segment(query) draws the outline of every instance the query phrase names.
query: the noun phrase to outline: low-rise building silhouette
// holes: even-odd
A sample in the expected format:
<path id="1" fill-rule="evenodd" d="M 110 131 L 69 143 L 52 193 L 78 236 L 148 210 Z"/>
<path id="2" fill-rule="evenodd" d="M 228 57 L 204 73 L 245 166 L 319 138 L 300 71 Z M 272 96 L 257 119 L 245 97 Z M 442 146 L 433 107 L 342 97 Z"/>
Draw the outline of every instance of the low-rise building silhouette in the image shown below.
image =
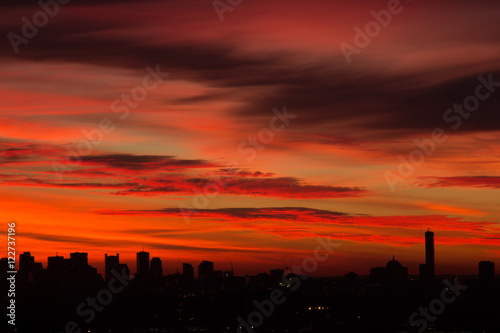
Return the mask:
<path id="1" fill-rule="evenodd" d="M 28 276 L 31 280 L 37 275 L 41 273 L 43 268 L 41 263 L 39 263 L 35 262 L 35 260 L 34 256 L 32 256 L 30 252 L 25 252 L 19 256 L 19 273 L 25 276 Z"/>
<path id="2" fill-rule="evenodd" d="M 370 269 L 370 281 L 378 283 L 393 283 L 406 281 L 408 277 L 408 272 L 407 267 L 403 267 L 399 261 L 395 260 L 395 258 L 393 255 L 393 259 L 387 263 L 385 267 L 376 267 Z"/>

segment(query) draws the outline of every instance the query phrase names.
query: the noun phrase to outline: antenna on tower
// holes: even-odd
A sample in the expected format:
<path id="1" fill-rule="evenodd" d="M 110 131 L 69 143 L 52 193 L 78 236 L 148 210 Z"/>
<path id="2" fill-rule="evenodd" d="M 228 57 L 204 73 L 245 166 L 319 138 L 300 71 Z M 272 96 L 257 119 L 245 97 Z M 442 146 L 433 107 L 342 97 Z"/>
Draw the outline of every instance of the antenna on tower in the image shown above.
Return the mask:
<path id="1" fill-rule="evenodd" d="M 233 265 L 231 260 L 230 259 L 231 271 L 233 274 L 234 272 Z"/>

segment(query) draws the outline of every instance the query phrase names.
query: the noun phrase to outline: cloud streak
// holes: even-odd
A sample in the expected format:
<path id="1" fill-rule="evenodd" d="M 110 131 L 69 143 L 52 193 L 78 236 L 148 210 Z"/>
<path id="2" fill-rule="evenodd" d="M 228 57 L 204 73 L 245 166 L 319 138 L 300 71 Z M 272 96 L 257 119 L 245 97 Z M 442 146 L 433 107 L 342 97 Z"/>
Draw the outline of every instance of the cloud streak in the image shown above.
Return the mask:
<path id="1" fill-rule="evenodd" d="M 497 224 L 484 221 L 480 222 L 464 221 L 460 218 L 451 218 L 441 215 L 411 216 L 382 216 L 354 215 L 338 212 L 299 207 L 269 207 L 267 208 L 232 208 L 210 209 L 192 209 L 187 212 L 192 217 L 202 219 L 211 219 L 229 222 L 240 221 L 248 221 L 257 223 L 263 221 L 269 221 L 284 222 L 293 225 L 297 224 L 303 226 L 322 224 L 330 225 L 360 227 L 416 229 L 421 230 L 427 228 L 431 228 L 435 230 L 449 231 L 480 232 Z M 96 213 L 107 215 L 154 216 L 171 216 L 182 217 L 186 212 L 173 208 L 166 208 L 157 210 L 104 210 Z M 287 229 L 282 231 L 286 233 Z"/>
<path id="2" fill-rule="evenodd" d="M 500 177 L 490 176 L 459 176 L 457 177 L 428 177 L 422 178 L 423 182 L 423 186 L 430 188 L 435 187 L 458 187 L 471 188 L 494 189 L 500 189 Z"/>

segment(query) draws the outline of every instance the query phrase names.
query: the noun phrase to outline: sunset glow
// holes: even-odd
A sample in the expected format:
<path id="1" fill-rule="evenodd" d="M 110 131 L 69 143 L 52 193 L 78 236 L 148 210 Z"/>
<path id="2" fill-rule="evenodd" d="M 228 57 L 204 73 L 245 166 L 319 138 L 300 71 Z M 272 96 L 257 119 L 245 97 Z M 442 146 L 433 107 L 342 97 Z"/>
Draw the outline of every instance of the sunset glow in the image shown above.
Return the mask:
<path id="1" fill-rule="evenodd" d="M 363 29 L 374 18 L 370 12 L 387 9 L 388 1 L 244 1 L 220 18 L 211 1 L 75 1 L 63 6 L 28 42 L 15 44 L 3 37 L 0 68 L 0 221 L 17 223 L 17 253 L 29 251 L 46 267 L 48 256 L 88 251 L 90 264 L 103 271 L 105 253 L 116 254 L 135 271 L 135 253 L 143 249 L 163 260 L 165 273 L 172 274 L 185 262 L 197 265 L 203 260 L 212 260 L 219 271 L 229 269 L 231 261 L 240 276 L 293 264 L 312 254 L 319 238 L 331 237 L 340 244 L 331 262 L 318 268 L 315 276 L 343 275 L 351 271 L 367 276 L 370 267 L 383 266 L 394 256 L 415 275 L 424 259 L 424 232 L 430 228 L 436 235 L 436 273 L 475 274 L 478 261 L 500 259 L 500 24 L 500 8 L 496 1 L 480 1 L 472 7 L 467 1 L 401 1 L 401 10 L 367 45 L 347 58 L 339 44 L 355 45 L 356 27 Z M 24 0 L 0 5 L 5 18 L 0 26 L 3 35 L 21 34 L 23 15 L 31 19 L 40 7 Z M 464 104 L 459 113 L 454 104 Z"/>

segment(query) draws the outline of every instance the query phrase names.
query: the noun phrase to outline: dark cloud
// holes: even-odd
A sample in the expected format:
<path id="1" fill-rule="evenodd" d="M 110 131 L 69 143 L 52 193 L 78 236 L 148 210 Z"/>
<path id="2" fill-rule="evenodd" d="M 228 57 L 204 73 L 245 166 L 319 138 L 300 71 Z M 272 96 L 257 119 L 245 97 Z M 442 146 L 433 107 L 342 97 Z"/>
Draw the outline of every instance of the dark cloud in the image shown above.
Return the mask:
<path id="1" fill-rule="evenodd" d="M 217 192 L 222 195 L 236 195 L 266 197 L 314 199 L 321 198 L 330 198 L 357 197 L 369 193 L 364 188 L 356 187 L 340 187 L 320 185 L 310 185 L 296 178 L 290 177 L 260 178 L 223 177 L 219 178 L 190 178 L 182 176 L 169 177 L 165 177 L 145 179 L 135 187 L 125 190 L 117 192 L 118 195 L 156 195 L 177 193 L 187 195 Z"/>
<path id="2" fill-rule="evenodd" d="M 242 118 L 269 117 L 272 107 L 289 106 L 290 112 L 298 115 L 297 121 L 301 129 L 316 127 L 321 131 L 332 130 L 342 131 L 347 123 L 352 136 L 403 136 L 430 131 L 436 127 L 451 128 L 443 119 L 443 113 L 455 103 L 462 103 L 465 98 L 474 93 L 477 82 L 476 75 L 492 73 L 496 81 L 500 81 L 499 63 L 482 64 L 489 69 L 472 74 L 460 74 L 465 68 L 443 68 L 439 83 L 431 82 L 436 73 L 434 69 L 395 74 L 376 67 L 366 67 L 368 60 L 359 59 L 359 65 L 348 66 L 342 56 L 328 58 L 310 57 L 306 60 L 297 62 L 295 53 L 290 51 L 250 53 L 242 51 L 236 42 L 225 39 L 207 42 L 195 41 L 195 35 L 185 35 L 183 39 L 174 38 L 174 25 L 167 22 L 165 42 L 157 43 L 153 34 L 147 39 L 125 32 L 138 22 L 131 22 L 124 19 L 107 22 L 87 16 L 68 22 L 63 20 L 54 22 L 40 30 L 39 34 L 15 57 L 9 44 L 0 49 L 0 58 L 11 58 L 34 61 L 55 61 L 76 62 L 104 66 L 143 70 L 146 65 L 160 64 L 164 71 L 175 72 L 176 78 L 196 81 L 211 87 L 231 89 L 235 98 L 246 90 L 261 87 L 268 87 L 269 92 L 256 97 L 245 106 L 233 111 Z M 465 121 L 459 131 L 491 131 L 500 129 L 500 98 L 494 94 L 489 100 L 482 103 L 479 111 Z M 196 96 L 194 101 L 204 101 L 221 98 L 220 91 L 214 95 Z M 7 34 L 20 26 L 3 24 L 0 28 L 0 34 Z M 488 34 L 490 42 L 497 42 L 492 33 Z M 110 32 L 120 28 L 126 29 L 120 34 Z"/>
<path id="3" fill-rule="evenodd" d="M 290 227 L 277 224 L 269 226 L 262 226 L 259 222 L 278 222 L 297 223 L 304 228 L 310 228 L 306 226 L 320 224 L 359 227 L 397 228 L 416 229 L 424 230 L 428 228 L 439 230 L 447 230 L 471 232 L 484 232 L 486 228 L 497 225 L 492 222 L 483 221 L 479 222 L 466 221 L 456 218 L 451 218 L 441 215 L 432 215 L 420 216 L 416 215 L 402 216 L 386 216 L 354 215 L 341 212 L 300 207 L 266 207 L 264 208 L 231 208 L 209 209 L 189 209 L 169 208 L 153 210 L 106 210 L 95 212 L 100 214 L 109 215 L 148 216 L 166 216 L 213 219 L 235 223 L 239 221 L 255 222 L 255 225 L 245 225 L 250 228 L 257 229 L 275 230 L 283 232 Z"/>
<path id="4" fill-rule="evenodd" d="M 35 163 L 40 160 L 48 157 L 53 156 L 59 152 L 59 148 L 51 145 L 44 145 L 32 143 L 4 142 L 0 142 L 0 162 L 3 164 L 16 163 L 20 163 L 22 162 L 27 163 L 31 162 Z"/>
<path id="5" fill-rule="evenodd" d="M 179 159 L 173 156 L 159 155 L 107 154 L 81 156 L 75 166 L 67 164 L 65 156 L 68 152 L 57 146 L 44 146 L 29 144 L 17 146 L 6 146 L 0 152 L 0 160 L 13 165 L 21 160 L 28 164 L 43 164 L 52 170 L 39 172 L 30 170 L 22 170 L 22 172 L 0 174 L 0 181 L 3 186 L 30 186 L 87 189 L 121 189 L 114 195 L 133 195 L 144 196 L 167 195 L 193 195 L 217 192 L 222 195 L 233 195 L 261 197 L 316 199 L 321 198 L 357 197 L 370 193 L 365 188 L 355 187 L 309 184 L 300 179 L 292 177 L 275 177 L 273 173 L 225 168 L 202 159 Z M 188 175 L 187 171 L 200 168 L 218 168 L 212 174 L 195 177 Z M 88 177 L 101 177 L 97 180 L 87 181 Z M 59 165 L 53 170 L 54 161 L 58 161 Z M 47 175 L 55 175 L 57 179 L 49 179 Z M 139 176 L 136 171 L 142 172 Z"/>
<path id="6" fill-rule="evenodd" d="M 30 233 L 29 232 L 23 234 L 27 238 L 50 242 L 55 242 L 74 243 L 80 246 L 83 244 L 95 246 L 108 247 L 128 245 L 126 246 L 135 246 L 139 248 L 145 244 L 140 241 L 134 242 L 129 239 L 109 239 L 103 238 L 99 239 L 87 237 L 79 237 L 63 235 L 38 233 Z M 266 253 L 262 250 L 230 248 L 210 247 L 201 247 L 162 243 L 148 243 L 148 247 L 157 249 L 174 250 L 184 250 L 204 252 L 210 251 L 223 252 L 261 253 Z"/>
<path id="7" fill-rule="evenodd" d="M 422 177 L 422 185 L 426 187 L 464 187 L 488 189 L 500 189 L 500 177 L 490 176 L 462 176 L 460 177 Z"/>
<path id="8" fill-rule="evenodd" d="M 82 163 L 90 165 L 105 165 L 114 168 L 119 168 L 135 170 L 150 169 L 181 169 L 198 168 L 213 167 L 216 166 L 207 161 L 199 159 L 192 160 L 178 159 L 173 156 L 147 155 L 119 154 L 108 154 L 106 155 L 92 155 L 82 156 Z"/>
<path id="9" fill-rule="evenodd" d="M 49 187 L 64 188 L 87 189 L 125 189 L 138 186 L 138 184 L 130 182 L 126 183 L 112 182 L 97 182 L 99 181 L 91 182 L 74 182 L 76 181 L 62 182 L 52 181 L 47 179 L 41 178 L 26 177 L 21 175 L 9 174 L 0 174 L 0 184 L 4 186 L 26 186 Z"/>

